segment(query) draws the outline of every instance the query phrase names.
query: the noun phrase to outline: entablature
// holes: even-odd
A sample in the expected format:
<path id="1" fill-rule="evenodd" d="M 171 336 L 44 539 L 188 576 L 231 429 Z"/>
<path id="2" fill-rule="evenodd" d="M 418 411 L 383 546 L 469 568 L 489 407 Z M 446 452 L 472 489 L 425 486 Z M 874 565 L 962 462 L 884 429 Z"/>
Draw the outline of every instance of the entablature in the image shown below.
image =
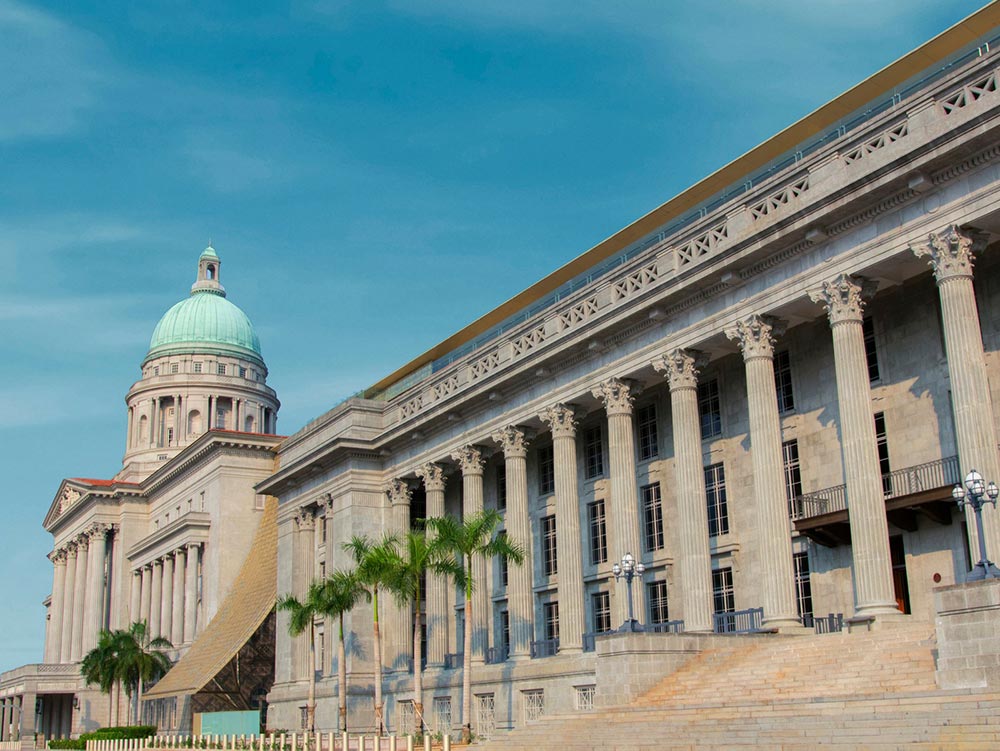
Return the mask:
<path id="1" fill-rule="evenodd" d="M 190 543 L 208 543 L 211 524 L 210 515 L 206 512 L 191 511 L 184 514 L 139 541 L 125 552 L 133 568 L 144 566 Z"/>

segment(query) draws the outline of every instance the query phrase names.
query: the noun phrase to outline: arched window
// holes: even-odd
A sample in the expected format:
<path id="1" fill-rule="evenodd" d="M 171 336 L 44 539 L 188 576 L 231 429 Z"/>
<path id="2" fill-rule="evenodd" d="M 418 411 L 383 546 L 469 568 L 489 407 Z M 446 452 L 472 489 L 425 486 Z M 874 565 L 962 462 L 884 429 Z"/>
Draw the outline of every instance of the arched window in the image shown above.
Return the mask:
<path id="1" fill-rule="evenodd" d="M 206 268 L 206 276 L 208 280 L 215 280 L 215 266 L 210 264 Z"/>
<path id="2" fill-rule="evenodd" d="M 203 432 L 202 421 L 202 417 L 200 411 L 196 410 L 191 410 L 188 415 L 187 428 L 188 435 L 196 435 Z"/>
<path id="3" fill-rule="evenodd" d="M 139 422 L 139 429 L 136 438 L 136 443 L 139 444 L 148 443 L 150 439 L 149 434 L 149 421 L 147 415 L 141 415 Z"/>
<path id="4" fill-rule="evenodd" d="M 255 433 L 255 418 L 251 415 L 247 415 L 245 419 L 245 423 L 244 428 L 245 432 L 250 433 Z"/>

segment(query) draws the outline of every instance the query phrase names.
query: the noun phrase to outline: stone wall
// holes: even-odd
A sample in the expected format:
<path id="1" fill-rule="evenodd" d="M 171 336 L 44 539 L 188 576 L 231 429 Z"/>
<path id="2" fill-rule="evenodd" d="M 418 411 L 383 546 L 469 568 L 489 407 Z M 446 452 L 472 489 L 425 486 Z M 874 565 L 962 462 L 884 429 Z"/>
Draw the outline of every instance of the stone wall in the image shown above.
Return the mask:
<path id="1" fill-rule="evenodd" d="M 934 593 L 935 604 L 937 612 L 936 625 L 938 648 L 937 675 L 938 686 L 945 689 L 1000 687 L 1000 580 L 992 579 L 937 588 Z"/>

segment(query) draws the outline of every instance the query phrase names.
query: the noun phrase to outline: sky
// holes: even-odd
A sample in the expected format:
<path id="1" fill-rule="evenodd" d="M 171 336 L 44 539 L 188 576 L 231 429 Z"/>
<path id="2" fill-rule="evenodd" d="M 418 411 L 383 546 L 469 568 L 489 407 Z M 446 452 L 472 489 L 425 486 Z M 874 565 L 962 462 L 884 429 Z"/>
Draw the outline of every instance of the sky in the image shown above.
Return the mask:
<path id="1" fill-rule="evenodd" d="M 111 477 L 120 469 L 125 437 L 125 393 L 136 379 L 158 317 L 188 293 L 201 251 L 210 240 L 222 258 L 221 281 L 258 328 L 271 384 L 282 400 L 278 431 L 289 435 L 346 397 L 375 382 L 624 226 L 977 9 L 981 0 L 700 0 L 529 0 L 434 0 L 34 3 L 0 0 L 0 464 L 4 476 L 0 536 L 0 671 L 42 660 L 45 598 L 52 589 L 51 538 L 40 525 L 63 477 Z"/>

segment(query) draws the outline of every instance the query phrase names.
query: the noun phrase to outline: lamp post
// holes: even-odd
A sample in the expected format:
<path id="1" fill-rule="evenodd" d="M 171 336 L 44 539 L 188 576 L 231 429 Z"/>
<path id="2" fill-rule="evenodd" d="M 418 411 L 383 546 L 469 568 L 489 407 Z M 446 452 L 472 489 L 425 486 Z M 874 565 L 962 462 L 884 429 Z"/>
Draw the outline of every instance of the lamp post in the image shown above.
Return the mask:
<path id="1" fill-rule="evenodd" d="M 961 483 L 955 485 L 952 492 L 952 496 L 960 508 L 971 505 L 975 514 L 977 528 L 980 560 L 969 573 L 966 578 L 967 582 L 996 578 L 1000 578 L 1000 570 L 988 559 L 987 555 L 982 518 L 982 506 L 991 502 L 996 509 L 1000 488 L 992 481 L 985 485 L 983 476 L 974 469 L 969 472 L 964 481 L 964 489 Z"/>
<path id="2" fill-rule="evenodd" d="M 642 576 L 646 567 L 640 562 L 636 562 L 632 554 L 628 552 L 623 557 L 620 564 L 617 562 L 613 564 L 612 569 L 616 582 L 624 577 L 627 587 L 628 619 L 619 629 L 619 631 L 642 631 L 642 627 L 633 616 L 632 585 L 633 578 Z"/>

